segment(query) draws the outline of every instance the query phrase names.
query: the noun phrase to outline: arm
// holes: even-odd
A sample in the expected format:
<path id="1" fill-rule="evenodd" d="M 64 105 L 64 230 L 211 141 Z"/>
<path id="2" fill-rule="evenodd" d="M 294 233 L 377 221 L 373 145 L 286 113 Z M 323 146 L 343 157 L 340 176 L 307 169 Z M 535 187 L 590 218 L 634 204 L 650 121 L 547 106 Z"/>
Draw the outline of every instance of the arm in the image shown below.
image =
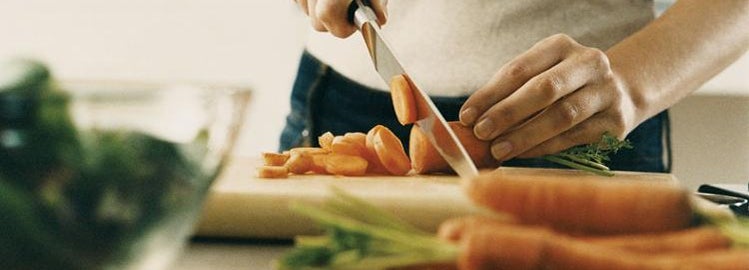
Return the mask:
<path id="1" fill-rule="evenodd" d="M 488 83 L 469 98 L 461 110 L 461 122 L 465 125 L 475 125 L 474 134 L 482 140 L 493 140 L 492 152 L 496 159 L 505 160 L 515 157 L 531 157 L 555 153 L 573 146 L 597 141 L 605 131 L 622 138 L 643 121 L 676 103 L 743 54 L 749 46 L 749 1 L 741 0 L 707 1 L 695 0 L 680 0 L 658 19 L 605 52 L 580 45 L 566 35 L 556 35 L 541 41 L 502 67 Z"/>
<path id="2" fill-rule="evenodd" d="M 618 72 L 627 83 L 632 93 L 640 122 L 675 104 L 744 54 L 749 46 L 749 1 L 743 0 L 721 1 L 679 0 L 660 17 L 648 26 L 606 51 L 611 61 L 612 69 Z"/>

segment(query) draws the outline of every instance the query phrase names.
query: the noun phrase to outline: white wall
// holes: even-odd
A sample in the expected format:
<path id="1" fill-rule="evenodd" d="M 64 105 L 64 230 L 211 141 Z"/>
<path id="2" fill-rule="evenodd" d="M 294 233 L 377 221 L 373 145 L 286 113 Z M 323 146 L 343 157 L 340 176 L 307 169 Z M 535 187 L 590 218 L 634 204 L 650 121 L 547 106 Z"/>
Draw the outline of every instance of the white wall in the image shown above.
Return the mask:
<path id="1" fill-rule="evenodd" d="M 274 150 L 288 109 L 288 96 L 308 24 L 289 0 L 31 0 L 0 0 L 0 58 L 16 55 L 36 56 L 49 62 L 59 77 L 66 80 L 130 80 L 160 82 L 199 82 L 234 85 L 253 88 L 255 94 L 246 132 L 239 153 L 252 156 L 262 150 Z M 749 96 L 749 54 L 673 109 L 675 160 L 675 174 L 691 186 L 708 181 L 749 182 L 749 134 L 747 130 L 749 99 L 730 96 Z"/>

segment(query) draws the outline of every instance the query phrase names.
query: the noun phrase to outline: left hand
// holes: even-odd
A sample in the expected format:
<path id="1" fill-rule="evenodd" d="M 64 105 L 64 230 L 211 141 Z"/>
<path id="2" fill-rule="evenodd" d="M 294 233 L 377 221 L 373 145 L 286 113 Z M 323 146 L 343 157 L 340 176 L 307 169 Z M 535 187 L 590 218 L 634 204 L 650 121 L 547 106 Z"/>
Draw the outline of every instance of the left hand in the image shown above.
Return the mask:
<path id="1" fill-rule="evenodd" d="M 626 84 L 611 66 L 607 55 L 601 50 L 581 45 L 567 35 L 557 34 L 541 41 L 502 67 L 487 84 L 470 96 L 461 109 L 460 116 L 461 123 L 468 126 L 474 125 L 474 134 L 481 140 L 493 140 L 491 150 L 493 156 L 500 161 L 516 157 L 525 158 L 557 153 L 570 147 L 598 141 L 603 133 L 607 132 L 622 139 L 637 125 L 634 102 Z"/>

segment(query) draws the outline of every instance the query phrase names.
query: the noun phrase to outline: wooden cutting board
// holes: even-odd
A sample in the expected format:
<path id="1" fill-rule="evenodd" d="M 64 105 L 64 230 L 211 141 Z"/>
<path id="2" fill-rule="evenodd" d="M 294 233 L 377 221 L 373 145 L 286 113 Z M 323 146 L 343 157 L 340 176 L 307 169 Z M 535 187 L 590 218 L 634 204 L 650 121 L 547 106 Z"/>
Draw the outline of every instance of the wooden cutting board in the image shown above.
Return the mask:
<path id="1" fill-rule="evenodd" d="M 232 160 L 214 184 L 206 200 L 200 221 L 197 226 L 196 235 L 214 237 L 267 238 L 288 239 L 296 235 L 319 233 L 315 223 L 303 216 L 288 210 L 289 203 L 293 201 L 315 204 L 321 203 L 329 194 L 332 184 L 378 206 L 389 210 L 413 225 L 429 231 L 435 231 L 439 224 L 447 219 L 477 212 L 461 191 L 458 177 L 450 175 L 377 176 L 349 177 L 322 175 L 292 175 L 287 179 L 256 179 L 256 167 L 262 164 L 260 158 L 243 158 L 239 157 Z M 567 179 L 591 178 L 612 179 L 574 170 L 569 170 L 501 167 L 502 177 L 545 177 Z M 670 174 L 619 172 L 613 179 L 676 183 L 676 178 Z"/>

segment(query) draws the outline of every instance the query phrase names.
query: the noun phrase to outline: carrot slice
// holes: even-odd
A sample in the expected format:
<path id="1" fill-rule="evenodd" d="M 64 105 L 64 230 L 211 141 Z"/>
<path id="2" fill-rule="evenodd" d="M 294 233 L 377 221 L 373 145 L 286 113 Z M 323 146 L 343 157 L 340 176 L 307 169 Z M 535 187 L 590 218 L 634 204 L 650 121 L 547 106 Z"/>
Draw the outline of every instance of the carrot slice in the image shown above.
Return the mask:
<path id="1" fill-rule="evenodd" d="M 387 171 L 394 175 L 406 175 L 411 169 L 411 163 L 404 150 L 402 143 L 394 133 L 386 127 L 383 126 L 373 133 L 372 142 L 377 156 Z"/>
<path id="2" fill-rule="evenodd" d="M 287 178 L 289 173 L 287 168 L 283 166 L 263 166 L 257 168 L 257 177 L 262 178 L 274 179 L 279 178 Z"/>
<path id="3" fill-rule="evenodd" d="M 330 150 L 317 147 L 296 147 L 298 148 L 293 148 L 289 150 L 289 153 L 293 155 L 295 153 L 302 152 L 313 155 L 320 154 L 326 154 L 331 152 Z"/>
<path id="4" fill-rule="evenodd" d="M 312 165 L 312 155 L 306 152 L 295 152 L 293 150 L 289 159 L 284 166 L 288 168 L 289 172 L 296 174 L 303 174 L 307 172 L 311 169 Z"/>
<path id="5" fill-rule="evenodd" d="M 310 167 L 310 171 L 316 174 L 328 174 L 327 170 L 326 169 L 326 161 L 329 154 L 319 154 L 317 155 L 312 155 L 312 162 Z"/>
<path id="6" fill-rule="evenodd" d="M 330 147 L 335 136 L 330 132 L 327 132 L 318 137 L 318 142 L 321 148 L 323 149 L 330 150 Z"/>
<path id="7" fill-rule="evenodd" d="M 365 174 L 368 166 L 368 162 L 363 158 L 358 156 L 354 156 L 338 154 L 330 154 L 325 160 L 326 168 L 327 172 L 337 175 L 350 176 L 360 176 Z"/>
<path id="8" fill-rule="evenodd" d="M 408 80 L 404 74 L 399 74 L 391 78 L 390 85 L 391 98 L 396 116 L 399 122 L 403 125 L 411 124 L 417 121 L 417 116 L 416 103 L 415 103 L 413 91 Z"/>
<path id="9" fill-rule="evenodd" d="M 269 166 L 283 166 L 289 158 L 291 156 L 288 154 L 282 154 L 270 152 L 264 152 L 263 151 L 262 156 L 264 163 L 264 165 Z"/>
<path id="10" fill-rule="evenodd" d="M 377 155 L 374 145 L 374 135 L 381 129 L 386 127 L 378 125 L 374 127 L 366 134 L 365 143 L 367 151 L 367 155 L 366 159 L 368 160 L 369 164 L 367 171 L 371 173 L 378 174 L 389 174 L 388 170 L 384 166 Z"/>
<path id="11" fill-rule="evenodd" d="M 330 149 L 332 153 L 346 155 L 363 157 L 363 152 L 367 146 L 363 145 L 359 145 L 356 143 L 346 139 L 344 136 L 336 136 L 333 140 L 331 144 Z"/>

